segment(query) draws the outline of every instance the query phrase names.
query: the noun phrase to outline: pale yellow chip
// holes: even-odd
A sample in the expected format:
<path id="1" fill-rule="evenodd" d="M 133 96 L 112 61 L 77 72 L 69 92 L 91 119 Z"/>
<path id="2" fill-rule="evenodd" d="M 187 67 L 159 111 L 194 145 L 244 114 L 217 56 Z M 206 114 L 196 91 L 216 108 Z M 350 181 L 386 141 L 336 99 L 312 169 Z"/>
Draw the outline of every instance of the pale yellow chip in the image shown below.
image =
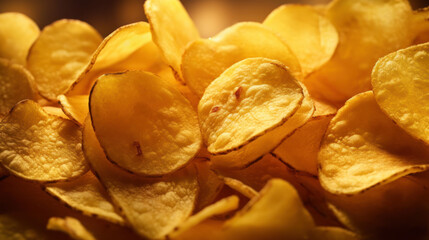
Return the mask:
<path id="1" fill-rule="evenodd" d="M 74 209 L 81 212 L 86 215 L 95 217 L 119 224 L 124 225 L 124 219 L 116 213 L 105 190 L 99 181 L 91 171 L 89 171 L 84 175 L 74 180 L 67 182 L 53 183 L 44 185 L 45 191 Z"/>
<path id="2" fill-rule="evenodd" d="M 24 14 L 12 12 L 6 13 L 0 13 L 0 58 L 5 58 L 10 60 L 15 63 L 25 65 L 28 52 L 31 46 L 38 36 L 40 32 L 39 28 L 35 22 Z"/>
<path id="3" fill-rule="evenodd" d="M 47 229 L 50 230 L 60 231 L 65 233 L 73 239 L 78 240 L 96 240 L 94 236 L 85 228 L 79 220 L 71 217 L 60 218 L 58 217 L 51 217 L 48 222 L 47 225 Z"/>
<path id="4" fill-rule="evenodd" d="M 34 83 L 34 79 L 30 72 L 22 66 L 18 64 L 15 64 L 8 60 L 0 58 L 0 118 L 8 113 L 11 108 L 18 102 L 25 99 L 35 99 L 37 95 L 37 91 Z M 0 18 L 1 20 L 1 13 Z"/>
<path id="5" fill-rule="evenodd" d="M 88 171 L 89 167 L 84 158 L 81 147 L 82 135 L 81 131 L 78 125 L 69 120 L 45 113 L 42 108 L 36 103 L 30 100 L 24 100 L 15 105 L 9 114 L 4 118 L 0 124 L 0 162 L 9 172 L 15 175 L 29 180 L 44 181 L 58 181 L 78 177 Z"/>
<path id="6" fill-rule="evenodd" d="M 374 67 L 372 75 L 372 82 L 375 99 L 382 110 L 399 126 L 411 135 L 429 144 L 429 49 L 429 43 L 419 45 L 410 47 L 390 54 L 380 59 Z"/>
<path id="7" fill-rule="evenodd" d="M 244 60 L 233 65 L 218 78 L 210 84 L 199 103 L 198 112 L 202 135 L 209 152 L 216 155 L 239 151 L 246 155 L 237 159 L 225 160 L 225 166 L 230 167 L 240 167 L 250 163 L 276 146 L 284 136 L 280 135 L 280 139 L 271 140 L 263 145 L 259 144 L 258 148 L 253 148 L 252 154 L 239 150 L 246 145 L 250 144 L 268 132 L 274 132 L 292 117 L 299 108 L 303 100 L 303 90 L 300 85 L 280 62 L 263 58 L 252 58 Z"/>
<path id="8" fill-rule="evenodd" d="M 198 39 L 199 39 L 199 33 L 190 17 L 179 0 L 147 0 L 144 4 L 144 10 L 151 27 L 151 31 L 153 36 L 153 40 L 160 49 L 167 62 L 172 68 L 179 80 L 182 80 L 182 75 L 180 67 L 181 66 L 182 56 L 188 44 Z"/>
<path id="9" fill-rule="evenodd" d="M 83 147 L 85 155 L 87 159 L 100 178 L 101 182 L 106 188 L 114 203 L 121 211 L 121 213 L 139 235 L 151 239 L 158 239 L 164 237 L 187 218 L 191 215 L 197 200 L 198 188 L 197 174 L 193 164 L 183 169 L 170 175 L 167 175 L 162 178 L 145 178 L 130 174 L 122 170 L 107 160 L 92 128 L 90 118 L 87 118 L 84 125 L 83 136 Z"/>
<path id="10" fill-rule="evenodd" d="M 203 161 L 199 159 L 195 163 L 198 173 L 199 191 L 197 204 L 196 209 L 198 211 L 211 204 L 215 199 L 218 195 L 222 189 L 224 185 L 223 181 L 219 178 L 217 174 L 210 169 L 210 164 L 209 160 Z"/>
<path id="11" fill-rule="evenodd" d="M 226 185 L 240 193 L 244 196 L 250 199 L 258 195 L 258 192 L 256 191 L 251 187 L 245 184 L 239 180 L 233 178 L 227 177 L 222 177 L 222 179 Z"/>
<path id="12" fill-rule="evenodd" d="M 283 63 L 294 77 L 301 78 L 301 68 L 296 57 L 289 48 L 276 34 L 265 27 L 261 24 L 253 22 L 242 22 L 234 25 L 226 29 L 214 37 L 206 40 L 201 39 L 194 42 L 188 46 L 183 55 L 182 62 L 182 70 L 184 79 L 191 89 L 195 92 L 197 96 L 201 97 L 208 85 L 232 65 L 246 58 L 259 57 L 263 57 L 277 60 Z"/>
<path id="13" fill-rule="evenodd" d="M 339 41 L 339 37 L 335 28 L 327 18 L 310 5 L 286 4 L 273 10 L 264 21 L 263 24 L 278 34 L 282 39 L 287 44 L 298 59 L 304 76 L 308 75 L 319 68 L 332 58 Z"/>
<path id="14" fill-rule="evenodd" d="M 378 59 L 389 53 L 408 46 L 412 43 L 414 36 L 412 25 L 412 10 L 407 0 L 376 0 L 372 1 L 362 0 L 334 0 L 329 5 L 326 15 L 329 20 L 333 23 L 339 33 L 340 37 L 339 44 L 332 59 L 319 70 L 309 76 L 304 81 L 310 93 L 316 97 L 323 98 L 341 105 L 348 99 L 358 93 L 366 91 L 371 89 L 371 82 L 370 77 L 372 68 Z"/>
<path id="15" fill-rule="evenodd" d="M 109 159 L 123 168 L 134 173 L 150 176 L 160 176 L 174 171 L 184 166 L 197 154 L 201 144 L 201 136 L 197 116 L 191 105 L 181 93 L 168 81 L 146 72 L 130 71 L 129 72 L 105 75 L 99 78 L 90 95 L 90 112 L 96 134 Z"/>
<path id="16" fill-rule="evenodd" d="M 66 119 L 71 119 L 66 115 L 65 114 L 61 108 L 52 106 L 43 106 L 43 111 L 44 111 L 49 114 L 55 116 L 60 117 Z"/>
<path id="17" fill-rule="evenodd" d="M 85 119 L 89 112 L 89 95 L 74 95 L 70 96 L 60 95 L 58 97 L 58 101 L 61 106 L 62 111 L 64 112 L 67 117 L 73 120 L 77 123 L 81 125 L 82 125 Z"/>
<path id="18" fill-rule="evenodd" d="M 377 185 L 387 183 L 411 173 L 422 172 L 429 168 L 429 147 L 423 143 L 414 139 L 389 119 L 379 108 L 371 91 L 359 94 L 347 101 L 330 123 L 323 139 L 318 157 L 319 165 L 319 178 L 323 187 L 329 192 L 337 194 L 355 194 L 366 190 Z"/>
<path id="19" fill-rule="evenodd" d="M 76 20 L 63 19 L 55 22 L 45 27 L 38 38 L 32 46 L 28 55 L 27 62 L 27 67 L 34 76 L 40 94 L 44 97 L 51 100 L 56 100 L 57 96 L 66 92 L 71 85 L 75 82 L 81 72 L 83 71 L 90 60 L 93 53 L 101 42 L 102 38 L 96 30 L 86 23 Z"/>

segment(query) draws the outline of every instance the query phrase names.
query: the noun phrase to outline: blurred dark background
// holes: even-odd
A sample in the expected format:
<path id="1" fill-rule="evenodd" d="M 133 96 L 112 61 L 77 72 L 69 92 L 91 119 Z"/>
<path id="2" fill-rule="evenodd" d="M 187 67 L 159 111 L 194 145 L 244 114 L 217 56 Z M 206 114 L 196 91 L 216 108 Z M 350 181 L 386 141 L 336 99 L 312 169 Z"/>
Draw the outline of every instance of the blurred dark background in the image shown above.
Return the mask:
<path id="1" fill-rule="evenodd" d="M 56 20 L 64 18 L 79 19 L 87 22 L 93 26 L 104 36 L 106 36 L 117 28 L 123 25 L 138 21 L 146 20 L 143 9 L 144 0 L 50 0 L 0 0 L 0 12 L 7 12 L 11 11 L 24 13 L 33 19 L 42 28 L 47 25 Z M 236 22 L 243 21 L 261 21 L 275 8 L 286 3 L 323 4 L 330 2 L 330 0 L 224 0 L 182 0 L 183 4 L 188 11 L 195 22 L 203 37 L 213 36 L 224 28 Z M 409 0 L 414 9 L 422 8 L 429 5 L 429 0 Z"/>

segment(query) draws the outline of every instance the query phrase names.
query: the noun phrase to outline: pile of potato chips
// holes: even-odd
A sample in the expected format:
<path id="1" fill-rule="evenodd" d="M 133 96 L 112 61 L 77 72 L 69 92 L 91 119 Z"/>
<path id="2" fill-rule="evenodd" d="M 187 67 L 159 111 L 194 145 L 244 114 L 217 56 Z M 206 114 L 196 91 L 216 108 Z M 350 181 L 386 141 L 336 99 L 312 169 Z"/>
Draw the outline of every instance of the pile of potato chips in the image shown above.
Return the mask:
<path id="1" fill-rule="evenodd" d="M 407 0 L 333 0 L 330 4 L 317 6 L 285 4 L 272 11 L 263 22 L 239 22 L 208 39 L 201 38 L 191 18 L 178 0 L 146 0 L 143 8 L 149 22 L 137 22 L 119 28 L 103 39 L 95 29 L 85 22 L 65 19 L 54 22 L 41 30 L 30 18 L 18 13 L 0 13 L 0 232 L 0 239 L 75 239 L 80 240 L 127 239 L 428 239 L 429 232 L 429 9 L 412 10 Z"/>

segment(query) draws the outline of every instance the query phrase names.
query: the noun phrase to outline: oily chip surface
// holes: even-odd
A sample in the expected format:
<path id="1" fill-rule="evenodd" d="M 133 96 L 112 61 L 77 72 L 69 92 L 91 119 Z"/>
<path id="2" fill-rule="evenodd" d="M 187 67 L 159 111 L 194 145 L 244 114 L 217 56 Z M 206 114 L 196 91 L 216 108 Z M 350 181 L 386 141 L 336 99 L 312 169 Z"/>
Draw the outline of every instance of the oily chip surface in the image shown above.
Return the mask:
<path id="1" fill-rule="evenodd" d="M 201 137 L 196 113 L 187 99 L 168 81 L 147 72 L 131 71 L 123 73 L 105 75 L 99 78 L 90 95 L 90 112 L 96 134 L 109 159 L 123 168 L 136 174 L 151 176 L 160 176 L 174 171 L 182 167 L 197 154 L 201 144 Z"/>
<path id="2" fill-rule="evenodd" d="M 373 70 L 372 77 L 372 83 L 375 98 L 381 109 L 403 129 L 413 136 L 424 141 L 425 143 L 429 144 L 429 67 L 429 42 L 397 51 L 382 58 L 378 61 Z"/>
<path id="3" fill-rule="evenodd" d="M 84 158 L 81 148 L 82 134 L 79 126 L 71 121 L 45 113 L 38 104 L 30 100 L 24 100 L 15 105 L 9 114 L 4 118 L 0 124 L 0 162 L 9 172 L 17 176 L 30 180 L 51 182 L 54 181 L 66 180 L 77 177 L 88 171 L 88 165 Z"/>
<path id="4" fill-rule="evenodd" d="M 323 187 L 328 191 L 335 194 L 355 194 L 366 190 L 377 185 L 389 182 L 411 173 L 422 172 L 429 168 L 429 147 L 409 135 L 389 119 L 379 108 L 371 91 L 367 91 L 352 98 L 342 107 L 331 121 L 326 132 L 318 155 L 319 167 L 319 179 Z"/>

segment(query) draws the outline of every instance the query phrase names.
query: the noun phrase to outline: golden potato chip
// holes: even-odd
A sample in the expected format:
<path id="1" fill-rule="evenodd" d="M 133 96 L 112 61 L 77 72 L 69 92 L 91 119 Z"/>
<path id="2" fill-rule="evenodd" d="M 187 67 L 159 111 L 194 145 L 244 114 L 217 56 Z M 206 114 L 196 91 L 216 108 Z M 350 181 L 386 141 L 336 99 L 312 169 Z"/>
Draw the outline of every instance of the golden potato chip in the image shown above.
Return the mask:
<path id="1" fill-rule="evenodd" d="M 226 222 L 222 230 L 227 239 L 307 239 L 309 231 L 314 227 L 314 223 L 310 215 L 303 205 L 295 189 L 288 183 L 280 179 L 271 179 L 261 191 L 258 196 L 254 198 L 241 210 L 231 219 Z"/>
<path id="2" fill-rule="evenodd" d="M 261 24 L 252 22 L 242 22 L 234 25 L 226 29 L 214 37 L 207 40 L 197 40 L 188 46 L 183 54 L 182 61 L 182 69 L 184 80 L 195 93 L 201 98 L 207 86 L 233 64 L 245 59 L 255 57 L 264 57 L 277 60 L 283 63 L 294 76 L 300 78 L 301 76 L 301 69 L 298 60 L 289 48 L 276 34 L 265 27 Z"/>
<path id="3" fill-rule="evenodd" d="M 411 173 L 422 172 L 429 168 L 429 147 L 419 141 L 414 139 L 391 121 L 380 109 L 376 103 L 372 92 L 368 91 L 357 95 L 346 102 L 346 105 L 342 107 L 331 121 L 322 143 L 318 157 L 319 165 L 319 178 L 322 185 L 327 191 L 337 194 L 355 194 L 366 190 L 377 185 L 387 183 Z"/>
<path id="4" fill-rule="evenodd" d="M 249 186 L 245 185 L 244 183 L 239 180 L 232 178 L 226 177 L 222 177 L 222 179 L 226 185 L 240 193 L 244 196 L 250 199 L 258 195 L 258 194 L 259 193 Z"/>
<path id="5" fill-rule="evenodd" d="M 90 96 L 90 113 L 97 136 L 109 160 L 134 173 L 150 176 L 160 176 L 174 171 L 182 167 L 197 154 L 201 144 L 201 138 L 197 116 L 191 105 L 180 92 L 171 85 L 168 81 L 146 72 L 131 71 L 123 73 L 110 74 L 100 77 L 94 86 Z"/>
<path id="6" fill-rule="evenodd" d="M 0 124 L 0 162 L 9 172 L 15 175 L 29 180 L 44 181 L 50 182 L 55 181 L 66 180 L 80 176 L 87 172 L 89 168 L 87 163 L 84 158 L 81 147 L 82 135 L 80 128 L 73 122 L 53 115 L 49 115 L 36 103 L 30 100 L 23 100 L 16 105 Z"/>
<path id="7" fill-rule="evenodd" d="M 217 155 L 238 152 L 239 158 L 218 159 L 212 158 L 215 164 L 221 163 L 227 167 L 241 167 L 250 163 L 276 146 L 286 135 L 275 130 L 281 129 L 282 125 L 290 119 L 299 108 L 303 100 L 303 90 L 301 86 L 280 62 L 263 58 L 252 58 L 244 60 L 233 65 L 209 85 L 200 101 L 198 111 L 202 135 L 210 153 Z M 248 151 L 239 151 L 246 145 L 250 144 L 265 134 L 272 135 L 275 132 L 275 136 L 268 140 L 263 144 L 255 145 Z"/>
<path id="8" fill-rule="evenodd" d="M 77 123 L 81 125 L 82 125 L 85 119 L 89 112 L 89 106 L 88 108 L 89 100 L 89 95 L 74 95 L 70 96 L 60 95 L 58 97 L 58 101 L 61 106 L 62 111 L 64 112 L 67 117 L 73 120 Z"/>
<path id="9" fill-rule="evenodd" d="M 0 58 L 5 58 L 10 60 L 15 63 L 25 65 L 28 52 L 31 46 L 38 36 L 39 36 L 40 32 L 39 28 L 35 22 L 24 14 L 12 12 L 6 13 L 0 13 Z"/>
<path id="10" fill-rule="evenodd" d="M 65 114 L 62 109 L 58 107 L 48 106 L 43 106 L 42 108 L 44 112 L 49 113 L 47 114 L 59 117 L 66 119 L 68 119 L 70 118 L 66 115 Z"/>
<path id="11" fill-rule="evenodd" d="M 85 155 L 87 159 L 99 177 L 101 182 L 106 188 L 114 203 L 121 212 L 123 216 L 130 224 L 139 235 L 151 239 L 158 239 L 164 237 L 187 218 L 191 215 L 197 199 L 198 191 L 198 187 L 197 174 L 193 165 L 187 167 L 170 175 L 167 175 L 162 178 L 145 178 L 125 172 L 107 160 L 92 128 L 90 118 L 87 118 L 84 125 L 83 136 L 83 147 Z"/>
<path id="12" fill-rule="evenodd" d="M 183 232 L 179 235 L 172 239 L 177 240 L 202 240 L 200 239 L 209 240 L 217 240 L 221 239 L 220 230 L 221 229 L 224 222 L 224 221 L 210 219 L 206 219 L 206 220 L 191 228 L 186 231 Z"/>
<path id="13" fill-rule="evenodd" d="M 238 208 L 239 198 L 234 195 L 229 197 L 222 199 L 208 206 L 189 218 L 184 222 L 177 227 L 173 232 L 168 235 L 169 238 L 175 239 L 185 232 L 194 227 L 205 220 L 217 215 L 232 211 Z"/>
<path id="14" fill-rule="evenodd" d="M 217 174 L 210 169 L 209 161 L 203 161 L 195 161 L 195 166 L 196 164 L 198 174 L 199 190 L 198 199 L 196 207 L 197 211 L 202 209 L 212 203 L 218 195 L 222 189 L 224 185 L 223 181 L 217 176 Z"/>
<path id="15" fill-rule="evenodd" d="M 338 44 L 339 38 L 338 34 L 335 28 L 329 20 L 310 5 L 285 4 L 272 11 L 264 20 L 263 24 L 278 34 L 281 38 L 287 44 L 298 59 L 304 76 L 309 74 L 323 65 L 332 57 Z"/>
<path id="16" fill-rule="evenodd" d="M 380 59 L 376 64 L 373 70 L 372 77 L 372 82 L 375 99 L 383 112 L 385 112 L 394 122 L 411 135 L 429 144 L 429 70 L 427 66 L 429 65 L 429 43 L 419 45 L 410 47 L 390 54 Z"/>
<path id="17" fill-rule="evenodd" d="M 74 20 L 63 19 L 55 22 L 45 27 L 38 38 L 32 46 L 27 57 L 27 67 L 34 76 L 40 94 L 44 97 L 51 100 L 56 100 L 57 96 L 64 93 L 73 83 L 84 69 L 90 60 L 93 53 L 101 42 L 101 37 L 97 31 L 85 22 Z"/>
<path id="18" fill-rule="evenodd" d="M 73 239 L 78 240 L 96 240 L 92 234 L 82 225 L 80 221 L 74 218 L 70 217 L 61 218 L 57 217 L 51 217 L 48 222 L 47 227 L 48 230 L 52 230 L 61 231 L 65 233 Z"/>
<path id="19" fill-rule="evenodd" d="M 15 104 L 21 100 L 26 99 L 35 99 L 37 95 L 33 76 L 22 66 L 18 64 L 15 64 L 8 60 L 4 59 L 0 59 L 0 117 L 6 115 L 9 111 Z M 0 22 L 1 20 L 1 14 L 0 15 Z"/>
<path id="20" fill-rule="evenodd" d="M 151 31 L 153 38 L 153 40 L 157 45 L 161 51 L 167 62 L 180 80 L 182 81 L 182 75 L 180 67 L 182 59 L 182 55 L 184 52 L 187 45 L 195 40 L 199 39 L 199 33 L 190 17 L 179 0 L 147 0 L 144 4 L 144 10 L 151 27 Z"/>
<path id="21" fill-rule="evenodd" d="M 108 221 L 124 225 L 124 219 L 116 213 L 105 190 L 99 181 L 90 170 L 84 175 L 74 180 L 68 182 L 64 182 L 47 184 L 44 187 L 45 191 L 72 208 L 83 213 L 84 214 L 90 216 L 95 216 Z"/>
<path id="22" fill-rule="evenodd" d="M 317 227 L 310 231 L 310 238 L 308 239 L 315 240 L 328 240 L 326 239 L 333 240 L 357 240 L 361 239 L 359 236 L 352 232 L 342 228 L 336 227 Z"/>
<path id="23" fill-rule="evenodd" d="M 358 93 L 366 91 L 371 89 L 371 82 L 370 77 L 372 68 L 379 58 L 389 53 L 410 45 L 413 40 L 412 17 L 412 10 L 407 0 L 376 0 L 372 1 L 362 0 L 334 0 L 329 5 L 326 15 L 329 20 L 333 23 L 339 33 L 340 39 L 339 44 L 332 59 L 319 70 L 315 72 L 308 77 L 304 81 L 310 93 L 316 97 L 323 98 L 341 105 L 349 98 Z"/>

